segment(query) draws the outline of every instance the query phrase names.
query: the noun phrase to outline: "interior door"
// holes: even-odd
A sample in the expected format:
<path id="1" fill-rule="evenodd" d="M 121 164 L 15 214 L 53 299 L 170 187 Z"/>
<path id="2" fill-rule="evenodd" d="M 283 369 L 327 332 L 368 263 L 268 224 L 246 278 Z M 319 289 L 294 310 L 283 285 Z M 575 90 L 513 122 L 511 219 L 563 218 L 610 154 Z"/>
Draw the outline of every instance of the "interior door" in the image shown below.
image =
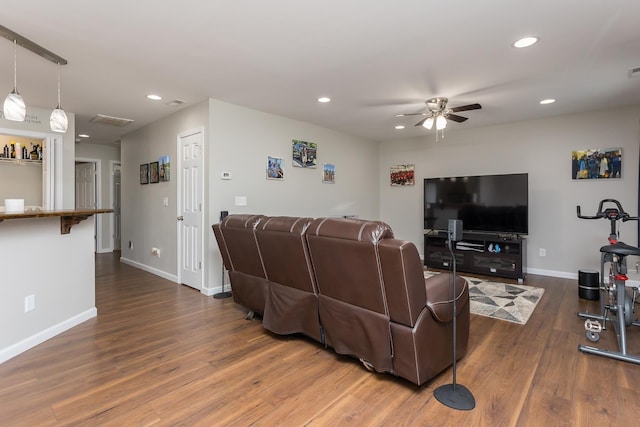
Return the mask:
<path id="1" fill-rule="evenodd" d="M 76 209 L 96 209 L 96 180 L 95 163 L 89 162 L 77 162 L 75 165 L 75 205 Z M 94 251 L 97 251 L 96 229 L 95 220 L 94 221 Z"/>
<path id="2" fill-rule="evenodd" d="M 113 250 L 121 250 L 121 164 L 114 164 L 112 173 L 113 185 L 113 223 Z"/>
<path id="3" fill-rule="evenodd" d="M 179 202 L 178 211 L 178 244 L 180 257 L 179 264 L 180 282 L 199 290 L 202 290 L 203 280 L 202 260 L 203 250 L 203 145 L 203 132 L 199 130 L 178 135 L 179 151 L 180 155 L 178 193 Z"/>

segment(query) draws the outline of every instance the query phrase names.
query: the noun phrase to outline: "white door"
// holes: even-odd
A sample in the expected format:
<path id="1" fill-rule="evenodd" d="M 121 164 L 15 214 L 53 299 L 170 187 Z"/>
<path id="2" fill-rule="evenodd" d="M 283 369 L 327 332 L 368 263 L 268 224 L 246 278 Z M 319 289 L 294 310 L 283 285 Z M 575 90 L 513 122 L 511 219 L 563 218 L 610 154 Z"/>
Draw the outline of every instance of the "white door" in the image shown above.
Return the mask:
<path id="1" fill-rule="evenodd" d="M 121 164 L 114 164 L 112 172 L 113 186 L 113 202 L 112 206 L 114 211 L 113 216 L 112 228 L 113 232 L 113 250 L 121 250 L 121 208 L 120 204 L 121 198 Z"/>
<path id="2" fill-rule="evenodd" d="M 178 135 L 179 156 L 178 199 L 178 247 L 180 256 L 179 265 L 180 282 L 201 291 L 203 282 L 202 258 L 203 250 L 203 130 L 197 130 Z"/>
<path id="3" fill-rule="evenodd" d="M 94 209 L 96 206 L 96 194 L 95 171 L 95 164 L 90 162 L 86 163 L 76 163 L 75 170 L 75 205 L 77 209 Z"/>
<path id="4" fill-rule="evenodd" d="M 75 164 L 75 205 L 76 209 L 96 209 L 96 180 L 95 163 L 89 162 L 79 162 Z M 94 251 L 97 251 L 97 244 L 95 228 L 96 226 L 94 221 Z"/>

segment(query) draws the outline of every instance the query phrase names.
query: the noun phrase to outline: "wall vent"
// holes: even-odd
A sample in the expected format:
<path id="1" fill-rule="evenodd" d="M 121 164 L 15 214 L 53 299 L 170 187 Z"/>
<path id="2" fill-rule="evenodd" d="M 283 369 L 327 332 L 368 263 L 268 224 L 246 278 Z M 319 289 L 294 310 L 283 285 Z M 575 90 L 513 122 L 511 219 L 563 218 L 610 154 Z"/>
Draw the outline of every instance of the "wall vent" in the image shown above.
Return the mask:
<path id="1" fill-rule="evenodd" d="M 135 120 L 130 119 L 115 117 L 101 114 L 97 114 L 96 116 L 89 120 L 89 122 L 102 124 L 120 127 L 123 127 L 133 122 Z"/>
<path id="2" fill-rule="evenodd" d="M 632 68 L 629 72 L 629 78 L 635 77 L 639 77 L 640 75 L 640 67 L 634 67 L 636 68 Z"/>

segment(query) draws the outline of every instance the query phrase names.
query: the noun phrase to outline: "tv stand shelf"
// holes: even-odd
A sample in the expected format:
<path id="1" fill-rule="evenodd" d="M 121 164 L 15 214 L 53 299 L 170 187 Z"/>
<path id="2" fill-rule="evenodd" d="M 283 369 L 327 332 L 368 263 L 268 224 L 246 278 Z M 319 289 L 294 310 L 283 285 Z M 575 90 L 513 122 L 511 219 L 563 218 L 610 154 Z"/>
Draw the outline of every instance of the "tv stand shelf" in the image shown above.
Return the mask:
<path id="1" fill-rule="evenodd" d="M 457 262 L 456 267 L 458 271 L 478 274 L 524 280 L 526 265 L 526 243 L 523 238 L 516 236 L 506 236 L 471 233 L 464 233 L 462 241 L 456 242 L 453 251 Z M 448 248 L 448 236 L 446 232 L 424 234 L 424 263 L 426 267 L 450 269 L 451 264 L 451 255 Z"/>

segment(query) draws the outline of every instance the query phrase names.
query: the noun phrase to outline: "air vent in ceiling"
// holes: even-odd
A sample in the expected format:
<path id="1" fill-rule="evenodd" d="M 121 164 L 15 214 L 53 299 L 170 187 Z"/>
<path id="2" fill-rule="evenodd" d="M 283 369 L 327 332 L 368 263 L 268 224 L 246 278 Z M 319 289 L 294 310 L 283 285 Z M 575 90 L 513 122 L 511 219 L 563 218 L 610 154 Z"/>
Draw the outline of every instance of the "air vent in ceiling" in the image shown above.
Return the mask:
<path id="1" fill-rule="evenodd" d="M 629 72 L 629 78 L 635 77 L 639 77 L 640 75 L 640 67 L 634 67 L 636 68 L 632 68 Z"/>
<path id="2" fill-rule="evenodd" d="M 133 122 L 133 120 L 124 118 L 120 118 L 101 114 L 97 114 L 96 116 L 89 120 L 92 123 L 96 123 L 114 126 L 123 127 Z"/>
<path id="3" fill-rule="evenodd" d="M 179 106 L 187 102 L 187 101 L 182 100 L 178 99 L 175 99 L 165 104 L 171 107 L 174 107 Z"/>

